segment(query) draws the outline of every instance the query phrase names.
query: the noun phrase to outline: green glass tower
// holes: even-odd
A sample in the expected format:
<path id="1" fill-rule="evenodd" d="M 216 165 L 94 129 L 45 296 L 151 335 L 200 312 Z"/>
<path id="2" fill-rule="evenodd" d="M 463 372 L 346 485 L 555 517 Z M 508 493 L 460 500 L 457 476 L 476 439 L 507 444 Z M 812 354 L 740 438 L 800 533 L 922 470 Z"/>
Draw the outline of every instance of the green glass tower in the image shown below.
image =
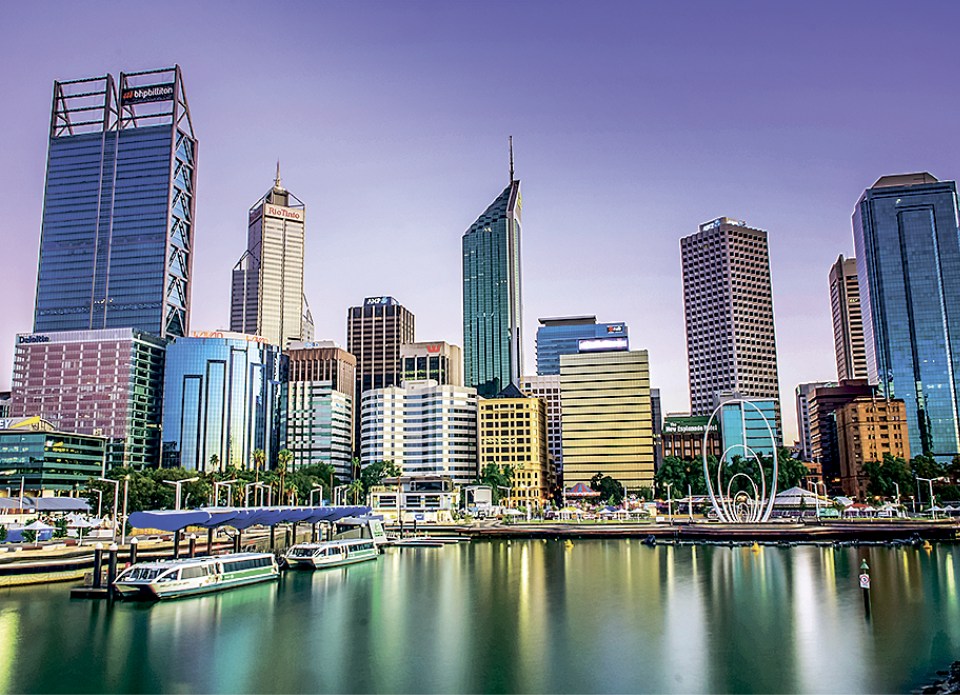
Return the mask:
<path id="1" fill-rule="evenodd" d="M 464 369 L 465 384 L 476 388 L 481 397 L 493 397 L 511 383 L 517 385 L 522 374 L 521 341 L 522 314 L 520 248 L 522 206 L 519 181 L 514 179 L 511 153 L 511 182 L 498 197 L 468 229 L 462 239 L 463 272 Z"/>

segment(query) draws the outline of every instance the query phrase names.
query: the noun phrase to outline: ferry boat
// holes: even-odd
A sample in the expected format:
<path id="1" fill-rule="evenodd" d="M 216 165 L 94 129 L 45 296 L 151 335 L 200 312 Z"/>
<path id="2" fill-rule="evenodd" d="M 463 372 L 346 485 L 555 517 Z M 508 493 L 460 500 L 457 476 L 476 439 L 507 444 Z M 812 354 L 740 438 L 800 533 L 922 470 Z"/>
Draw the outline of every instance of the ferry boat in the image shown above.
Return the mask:
<path id="1" fill-rule="evenodd" d="M 255 583 L 274 580 L 279 577 L 279 570 L 275 557 L 269 553 L 238 553 L 218 556 L 141 562 L 123 571 L 114 582 L 114 587 L 123 598 L 160 599 L 170 599 L 223 590 Z"/>
<path id="2" fill-rule="evenodd" d="M 340 566 L 370 560 L 374 560 L 380 555 L 374 539 L 366 539 L 351 539 L 335 540 L 313 543 L 303 543 L 292 546 L 284 557 L 288 564 L 292 567 L 303 567 L 317 569 Z"/>

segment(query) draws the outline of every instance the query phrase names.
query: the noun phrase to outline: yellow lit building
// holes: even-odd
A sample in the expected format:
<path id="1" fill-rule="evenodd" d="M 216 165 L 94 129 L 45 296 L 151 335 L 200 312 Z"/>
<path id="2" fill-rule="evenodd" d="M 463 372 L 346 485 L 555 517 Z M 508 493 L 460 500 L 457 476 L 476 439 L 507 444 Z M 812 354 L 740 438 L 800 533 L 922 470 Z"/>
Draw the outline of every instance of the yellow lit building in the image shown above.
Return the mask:
<path id="1" fill-rule="evenodd" d="M 560 356 L 564 487 L 568 488 L 579 482 L 588 483 L 597 472 L 620 481 L 630 493 L 652 487 L 654 472 L 654 440 L 648 354 L 646 350 L 636 351 L 585 352 Z"/>
<path id="2" fill-rule="evenodd" d="M 861 397 L 845 405 L 836 411 L 837 434 L 840 457 L 841 483 L 845 495 L 865 497 L 868 481 L 862 470 L 864 462 L 881 461 L 886 453 L 909 461 L 910 452 L 907 421 L 904 401 L 867 398 Z"/>
<path id="3" fill-rule="evenodd" d="M 479 466 L 481 473 L 491 462 L 502 469 L 508 465 L 512 468 L 513 477 L 508 506 L 542 506 L 550 497 L 551 474 L 552 468 L 548 452 L 546 405 L 542 399 L 526 396 L 512 384 L 494 398 L 480 399 L 478 413 L 479 429 Z"/>

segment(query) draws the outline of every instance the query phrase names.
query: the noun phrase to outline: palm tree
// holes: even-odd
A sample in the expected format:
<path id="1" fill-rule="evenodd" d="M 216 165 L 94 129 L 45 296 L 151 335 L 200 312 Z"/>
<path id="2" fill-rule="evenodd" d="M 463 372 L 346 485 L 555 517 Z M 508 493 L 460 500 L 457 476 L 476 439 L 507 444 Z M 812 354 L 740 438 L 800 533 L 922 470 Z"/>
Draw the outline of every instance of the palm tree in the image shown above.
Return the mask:
<path id="1" fill-rule="evenodd" d="M 348 486 L 347 492 L 353 496 L 355 505 L 359 503 L 360 496 L 364 494 L 364 487 L 362 482 L 360 479 L 356 479 Z"/>
<path id="2" fill-rule="evenodd" d="M 285 491 L 284 482 L 288 466 L 293 457 L 291 450 L 283 449 L 277 453 L 277 463 L 276 470 L 279 476 L 278 495 L 278 500 L 282 498 Z"/>

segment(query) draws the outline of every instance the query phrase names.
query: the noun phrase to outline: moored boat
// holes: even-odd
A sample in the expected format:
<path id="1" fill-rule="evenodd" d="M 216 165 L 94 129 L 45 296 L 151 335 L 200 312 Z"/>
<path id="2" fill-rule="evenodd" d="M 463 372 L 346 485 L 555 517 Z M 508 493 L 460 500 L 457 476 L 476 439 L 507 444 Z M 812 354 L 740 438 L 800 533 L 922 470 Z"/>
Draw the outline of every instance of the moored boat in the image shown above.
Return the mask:
<path id="1" fill-rule="evenodd" d="M 114 582 L 114 587 L 123 598 L 160 599 L 170 599 L 223 590 L 250 584 L 274 580 L 279 577 L 279 568 L 273 555 L 268 553 L 238 553 L 218 556 L 141 562 L 123 571 Z"/>
<path id="2" fill-rule="evenodd" d="M 346 565 L 369 560 L 374 560 L 380 555 L 374 539 L 345 539 L 311 543 L 303 543 L 292 546 L 283 557 L 291 567 L 311 568 L 316 569 Z"/>

